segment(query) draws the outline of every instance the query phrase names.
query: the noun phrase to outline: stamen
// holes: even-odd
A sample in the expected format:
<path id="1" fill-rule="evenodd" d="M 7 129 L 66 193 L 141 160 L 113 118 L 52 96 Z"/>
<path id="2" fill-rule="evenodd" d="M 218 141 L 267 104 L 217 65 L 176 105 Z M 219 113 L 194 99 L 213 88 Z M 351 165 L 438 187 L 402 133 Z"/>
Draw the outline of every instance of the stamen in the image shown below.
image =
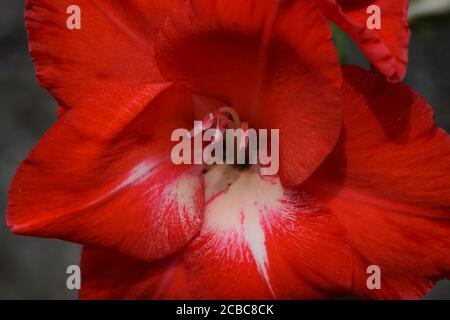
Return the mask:
<path id="1" fill-rule="evenodd" d="M 210 113 L 201 121 L 200 125 L 197 125 L 194 129 L 190 131 L 190 134 L 188 138 L 195 138 L 195 136 L 202 134 L 202 132 L 213 127 L 223 132 L 224 130 L 229 128 L 236 129 L 241 127 L 241 121 L 239 116 L 237 112 L 233 108 L 229 107 L 221 107 L 217 111 Z"/>
<path id="2" fill-rule="evenodd" d="M 240 118 L 238 114 L 233 108 L 229 107 L 223 107 L 219 109 L 219 111 L 221 114 L 228 113 L 232 118 L 232 120 L 234 124 L 234 128 L 240 128 L 241 124 L 241 122 Z"/>
<path id="3" fill-rule="evenodd" d="M 239 115 L 232 107 L 224 106 L 206 115 L 202 121 L 196 121 L 194 129 L 190 131 L 188 139 L 193 139 L 197 136 L 201 136 L 205 130 L 213 128 L 217 129 L 215 136 L 212 137 L 211 144 L 220 143 L 220 140 L 225 140 L 225 130 L 230 129 L 235 130 L 240 129 L 243 131 L 243 135 L 234 142 L 238 152 L 246 151 L 249 145 L 249 134 L 248 136 L 249 124 L 245 121 L 241 122 Z"/>
<path id="4" fill-rule="evenodd" d="M 189 134 L 188 139 L 192 139 L 199 135 L 200 135 L 206 130 L 212 127 L 216 118 L 213 113 L 210 113 L 206 116 L 205 116 L 201 123 L 195 125 L 195 127 L 191 130 Z"/>

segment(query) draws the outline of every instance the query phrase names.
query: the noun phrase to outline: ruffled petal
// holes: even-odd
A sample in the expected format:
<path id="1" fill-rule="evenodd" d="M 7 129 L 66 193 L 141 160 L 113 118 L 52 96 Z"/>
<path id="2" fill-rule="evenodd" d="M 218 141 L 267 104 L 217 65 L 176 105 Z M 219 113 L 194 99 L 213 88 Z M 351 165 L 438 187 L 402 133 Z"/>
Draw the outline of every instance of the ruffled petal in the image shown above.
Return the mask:
<path id="1" fill-rule="evenodd" d="M 408 55 L 408 47 L 410 36 L 410 32 L 407 19 L 408 0 L 361 0 L 315 0 L 315 2 L 322 10 L 327 18 L 347 32 L 353 38 L 375 67 L 386 76 L 389 81 L 394 82 L 400 82 L 405 76 L 407 67 Z M 367 21 L 371 14 L 366 11 L 372 5 L 377 5 L 381 11 L 381 29 L 369 29 L 367 26 Z"/>
<path id="2" fill-rule="evenodd" d="M 112 247 L 124 253 L 143 259 L 161 258 L 179 249 L 200 230 L 203 212 L 203 181 L 198 167 L 173 165 L 170 159 L 170 136 L 173 129 L 192 126 L 192 96 L 184 90 L 164 85 L 150 86 L 118 90 L 86 105 L 80 106 L 68 112 L 46 134 L 19 169 L 10 190 L 7 222 L 12 231 L 19 234 L 56 238 L 104 247 Z"/>
<path id="3" fill-rule="evenodd" d="M 80 293 L 80 299 L 91 300 L 120 300 L 143 300 L 156 299 L 160 300 L 171 299 L 188 299 L 190 298 L 187 288 L 187 283 L 184 269 L 179 254 L 169 256 L 164 259 L 153 262 L 146 262 L 141 260 L 137 260 L 110 250 L 101 249 L 87 246 L 83 248 L 81 263 L 82 283 Z"/>
<path id="4" fill-rule="evenodd" d="M 306 299 L 335 297 L 346 292 L 351 283 L 351 258 L 344 233 L 336 219 L 325 206 L 301 190 L 293 191 L 283 188 L 278 178 L 263 178 L 253 171 L 243 171 L 230 186 L 210 199 L 205 209 L 205 220 L 200 234 L 186 247 L 184 256 L 189 288 L 194 299 Z M 206 186 L 209 186 L 208 179 L 217 180 L 212 177 L 207 177 Z"/>
<path id="5" fill-rule="evenodd" d="M 161 77 L 154 60 L 154 39 L 157 31 L 174 5 L 175 0 L 141 0 L 111 1 L 99 0 L 95 1 L 83 0 L 76 1 L 60 0 L 51 2 L 42 0 L 26 0 L 26 23 L 29 36 L 29 46 L 40 84 L 49 90 L 59 103 L 69 108 L 85 102 L 90 98 L 106 92 L 110 92 L 122 86 L 137 86 L 153 82 L 161 82 Z M 67 9 L 75 4 L 80 8 L 81 30 L 69 30 L 66 23 L 73 11 Z"/>
<path id="6" fill-rule="evenodd" d="M 364 298 L 408 299 L 421 297 L 431 289 L 437 279 L 448 277 L 450 272 L 450 138 L 447 133 L 435 126 L 431 109 L 421 97 L 403 84 L 388 84 L 380 75 L 368 72 L 356 67 L 344 67 L 344 74 L 346 81 L 343 88 L 344 102 L 344 129 L 342 137 L 335 150 L 318 171 L 304 186 L 306 190 L 326 203 L 346 228 L 353 253 L 353 293 Z M 369 290 L 366 283 L 369 276 L 367 269 L 371 264 L 381 267 L 381 289 Z"/>
<path id="7" fill-rule="evenodd" d="M 301 183 L 314 171 L 331 151 L 339 136 L 342 111 L 340 101 L 341 74 L 338 59 L 327 23 L 318 10 L 307 1 L 239 0 L 220 1 L 214 0 L 195 0 L 185 2 L 176 9 L 167 21 L 157 40 L 156 58 L 162 73 L 170 80 L 190 87 L 196 94 L 220 100 L 237 110 L 243 120 L 250 122 L 250 127 L 270 129 L 280 129 L 280 176 L 284 185 L 292 187 Z"/>

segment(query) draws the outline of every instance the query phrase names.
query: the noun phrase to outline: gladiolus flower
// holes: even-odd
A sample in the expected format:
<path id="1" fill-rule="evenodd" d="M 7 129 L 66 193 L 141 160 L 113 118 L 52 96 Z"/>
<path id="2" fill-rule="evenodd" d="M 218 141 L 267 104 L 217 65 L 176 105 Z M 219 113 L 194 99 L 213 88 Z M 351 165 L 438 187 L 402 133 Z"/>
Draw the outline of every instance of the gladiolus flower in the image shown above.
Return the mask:
<path id="1" fill-rule="evenodd" d="M 350 66 L 340 68 L 326 20 L 317 6 L 310 1 L 237 0 L 159 1 L 80 1 L 84 22 L 80 30 L 69 31 L 58 22 L 69 1 L 51 4 L 30 0 L 26 8 L 31 50 L 39 78 L 60 103 L 60 117 L 19 168 L 11 188 L 6 222 L 15 234 L 57 238 L 84 244 L 81 267 L 83 274 L 81 298 L 168 299 L 184 298 L 215 299 L 297 299 L 332 298 L 351 293 L 364 298 L 418 298 L 427 292 L 436 280 L 449 276 L 449 259 L 450 139 L 444 131 L 435 127 L 428 104 L 405 85 L 388 83 L 381 75 Z M 171 132 L 179 128 L 192 129 L 193 121 L 204 120 L 207 127 L 220 121 L 229 122 L 245 118 L 245 128 L 280 128 L 280 172 L 274 176 L 261 176 L 256 165 L 174 165 L 171 160 Z M 383 271 L 380 290 L 367 288 L 367 266 L 379 265 Z"/>

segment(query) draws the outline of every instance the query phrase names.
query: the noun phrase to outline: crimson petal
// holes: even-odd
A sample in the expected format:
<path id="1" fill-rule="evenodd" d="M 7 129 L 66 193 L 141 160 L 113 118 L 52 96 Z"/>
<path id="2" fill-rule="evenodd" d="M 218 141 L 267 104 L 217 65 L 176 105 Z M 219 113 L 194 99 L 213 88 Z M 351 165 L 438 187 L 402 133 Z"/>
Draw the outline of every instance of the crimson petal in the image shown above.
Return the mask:
<path id="1" fill-rule="evenodd" d="M 160 258 L 179 249 L 200 229 L 203 211 L 203 180 L 196 167 L 172 165 L 170 158 L 170 134 L 174 128 L 189 128 L 193 122 L 192 96 L 186 91 L 165 85 L 149 85 L 143 87 L 118 90 L 68 112 L 48 132 L 20 167 L 11 187 L 7 217 L 8 224 L 13 232 L 28 235 L 59 238 L 71 241 L 105 247 L 112 247 L 124 253 L 143 259 Z"/>
<path id="2" fill-rule="evenodd" d="M 345 83 L 343 88 L 344 102 L 344 132 L 336 149 L 312 178 L 304 186 L 306 190 L 326 203 L 346 228 L 353 253 L 353 293 L 364 298 L 375 298 L 408 299 L 421 297 L 431 289 L 436 280 L 450 276 L 450 270 L 450 139 L 449 134 L 435 126 L 431 109 L 424 99 L 403 84 L 388 84 L 380 75 L 368 72 L 356 67 L 344 67 Z M 371 265 L 378 265 L 381 269 L 381 290 L 369 290 L 367 286 L 367 268 Z"/>
<path id="3" fill-rule="evenodd" d="M 320 7 L 327 18 L 347 32 L 356 42 L 367 56 L 373 65 L 386 76 L 389 81 L 396 82 L 400 81 L 405 77 L 408 58 L 408 46 L 410 35 L 407 18 L 408 0 L 362 0 L 315 0 L 315 3 Z M 370 15 L 366 11 L 370 5 L 377 5 L 381 10 L 381 30 L 372 30 L 367 28 L 367 20 Z"/>
<path id="4" fill-rule="evenodd" d="M 299 184 L 311 174 L 331 151 L 339 136 L 341 121 L 340 87 L 341 77 L 338 59 L 327 23 L 318 10 L 307 1 L 239 0 L 220 1 L 213 0 L 196 0 L 185 2 L 175 9 L 157 38 L 156 56 L 161 72 L 171 81 L 189 86 L 196 94 L 221 100 L 236 109 L 243 120 L 249 121 L 251 127 L 270 129 L 280 129 L 280 174 L 283 184 L 291 187 Z"/>
<path id="5" fill-rule="evenodd" d="M 180 255 L 172 255 L 164 259 L 153 262 L 146 262 L 141 260 L 137 260 L 113 251 L 88 246 L 83 248 L 81 263 L 82 281 L 82 286 L 80 292 L 80 299 L 96 300 L 111 299 L 139 300 L 144 299 L 189 299 L 190 297 L 187 288 L 187 282 L 183 266 L 180 260 Z"/>
<path id="6" fill-rule="evenodd" d="M 142 0 L 112 1 L 98 0 L 94 1 L 84 0 L 73 1 L 67 0 L 50 1 L 40 0 L 26 0 L 26 23 L 29 36 L 29 46 L 40 84 L 49 90 L 60 103 L 69 108 L 85 102 L 91 97 L 111 91 L 122 86 L 136 86 L 157 81 L 161 83 L 161 76 L 154 61 L 154 39 L 157 31 L 174 5 L 175 0 Z M 69 30 L 66 25 L 67 9 L 75 4 L 81 9 L 81 30 Z"/>
<path id="7" fill-rule="evenodd" d="M 263 178 L 253 171 L 246 171 L 241 173 L 228 189 L 210 199 L 205 209 L 205 220 L 201 233 L 186 247 L 184 258 L 190 292 L 194 298 L 209 299 L 307 299 L 335 297 L 347 292 L 351 283 L 351 257 L 344 233 L 337 220 L 325 206 L 304 192 L 285 189 L 278 178 Z"/>

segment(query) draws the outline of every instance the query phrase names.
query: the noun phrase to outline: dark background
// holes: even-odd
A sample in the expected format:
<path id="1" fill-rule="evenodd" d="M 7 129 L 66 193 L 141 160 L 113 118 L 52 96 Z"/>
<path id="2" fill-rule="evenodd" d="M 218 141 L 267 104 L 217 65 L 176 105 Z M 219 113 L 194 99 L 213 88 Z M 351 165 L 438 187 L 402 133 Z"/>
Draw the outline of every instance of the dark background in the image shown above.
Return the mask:
<path id="1" fill-rule="evenodd" d="M 4 213 L 7 203 L 8 187 L 16 169 L 42 135 L 55 121 L 55 102 L 44 89 L 40 88 L 35 81 L 33 68 L 27 48 L 27 40 L 24 25 L 23 0 L 2 0 L 0 7 L 0 211 Z M 16 236 L 9 234 L 2 214 L 0 220 L 0 299 L 72 299 L 77 297 L 77 293 L 66 288 L 66 269 L 68 265 L 79 264 L 80 246 L 60 241 Z M 435 111 L 437 123 L 449 132 L 450 126 L 450 16 L 443 16 L 422 19 L 412 24 L 413 36 L 410 48 L 410 63 L 406 82 L 427 98 Z M 450 299 L 450 281 L 444 281 L 439 283 L 425 299 Z M 350 50 L 350 62 L 362 65 L 368 65 L 357 48 L 347 39 Z"/>

